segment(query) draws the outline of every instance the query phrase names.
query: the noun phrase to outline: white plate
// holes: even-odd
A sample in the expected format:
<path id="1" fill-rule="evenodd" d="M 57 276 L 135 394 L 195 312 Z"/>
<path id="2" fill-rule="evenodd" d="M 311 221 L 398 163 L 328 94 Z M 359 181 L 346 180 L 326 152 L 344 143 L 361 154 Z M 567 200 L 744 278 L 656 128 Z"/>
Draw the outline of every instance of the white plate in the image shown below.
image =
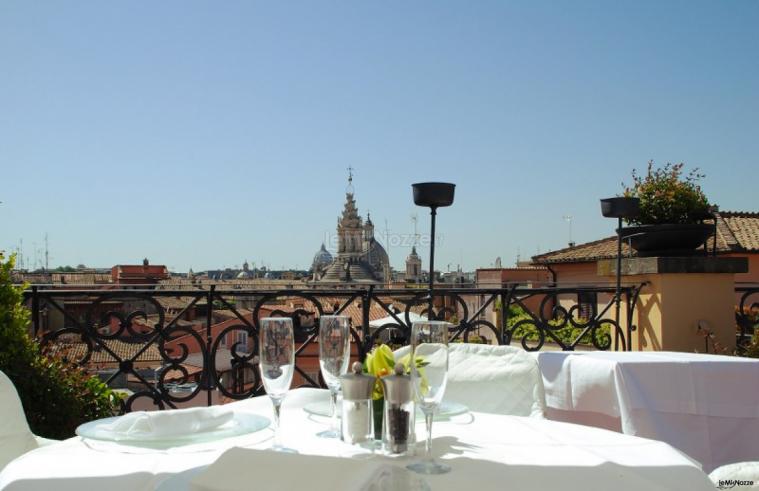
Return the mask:
<path id="1" fill-rule="evenodd" d="M 468 407 L 460 403 L 452 401 L 443 401 L 435 414 L 444 417 L 450 417 L 466 413 L 469 411 Z M 319 401 L 304 405 L 304 410 L 311 415 L 330 417 L 331 415 L 331 406 L 330 401 Z M 337 404 L 337 412 L 339 418 L 341 415 L 341 410 L 342 400 L 339 400 Z M 420 414 L 422 414 L 418 407 L 416 411 Z"/>
<path id="2" fill-rule="evenodd" d="M 167 436 L 148 438 L 144 436 L 131 438 L 122 434 L 117 434 L 105 429 L 116 421 L 118 417 L 114 417 L 97 420 L 80 425 L 76 430 L 76 434 L 81 437 L 93 440 L 115 442 L 127 445 L 159 448 L 209 442 L 256 432 L 266 428 L 270 425 L 270 420 L 266 417 L 250 413 L 241 413 L 235 412 L 233 419 L 223 425 L 207 431 L 190 433 L 183 435 Z"/>

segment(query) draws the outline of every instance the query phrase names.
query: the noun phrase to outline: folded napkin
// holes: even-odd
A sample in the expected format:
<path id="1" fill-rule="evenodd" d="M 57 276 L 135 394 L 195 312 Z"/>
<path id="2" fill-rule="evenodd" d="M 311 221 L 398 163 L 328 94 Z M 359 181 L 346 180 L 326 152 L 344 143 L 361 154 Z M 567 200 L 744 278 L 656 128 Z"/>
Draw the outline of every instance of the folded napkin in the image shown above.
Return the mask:
<path id="1" fill-rule="evenodd" d="M 383 463 L 382 459 L 372 458 L 356 459 L 285 453 L 266 450 L 257 450 L 241 448 L 232 448 L 224 453 L 202 473 L 193 478 L 190 484 L 190 491 L 249 491 L 254 482 L 256 487 L 270 491 L 289 491 L 301 489 L 313 489 L 316 478 L 319 489 L 328 489 L 332 491 L 390 491 L 385 482 L 398 482 L 398 474 L 408 474 L 411 480 L 418 480 L 414 474 L 402 468 Z M 393 490 L 408 489 L 424 489 L 414 487 L 400 486 Z"/>
<path id="2" fill-rule="evenodd" d="M 101 426 L 100 430 L 111 433 L 116 440 L 147 438 L 151 439 L 160 438 L 179 437 L 217 429 L 233 419 L 234 415 L 233 410 L 220 407 L 203 407 L 176 410 L 154 411 L 139 411 L 130 413 L 118 418 L 112 423 Z"/>

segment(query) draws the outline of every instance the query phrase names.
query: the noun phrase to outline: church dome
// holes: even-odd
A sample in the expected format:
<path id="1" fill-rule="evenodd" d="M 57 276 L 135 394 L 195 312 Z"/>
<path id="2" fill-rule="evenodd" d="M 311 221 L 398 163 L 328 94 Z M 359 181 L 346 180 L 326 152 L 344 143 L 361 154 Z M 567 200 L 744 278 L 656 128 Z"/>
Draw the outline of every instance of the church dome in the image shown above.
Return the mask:
<path id="1" fill-rule="evenodd" d="M 320 249 L 315 255 L 311 267 L 313 271 L 320 271 L 326 269 L 333 261 L 333 257 L 330 253 L 326 248 L 323 242 Z"/>
<path id="2" fill-rule="evenodd" d="M 389 257 L 383 246 L 376 240 L 372 238 L 369 243 L 367 254 L 367 260 L 374 270 L 380 272 L 384 271 L 384 267 L 389 265 Z"/>
<path id="3" fill-rule="evenodd" d="M 253 273 L 250 271 L 248 262 L 246 260 L 243 265 L 243 270 L 238 273 L 236 277 L 238 279 L 249 279 L 254 277 Z"/>

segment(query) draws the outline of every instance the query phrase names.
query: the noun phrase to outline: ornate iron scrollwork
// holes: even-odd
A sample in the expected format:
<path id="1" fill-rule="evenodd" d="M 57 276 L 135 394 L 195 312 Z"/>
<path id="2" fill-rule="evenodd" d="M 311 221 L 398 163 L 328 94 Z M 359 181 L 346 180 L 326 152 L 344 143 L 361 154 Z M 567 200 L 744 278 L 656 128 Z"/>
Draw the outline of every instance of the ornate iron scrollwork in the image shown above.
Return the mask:
<path id="1" fill-rule="evenodd" d="M 474 342 L 509 345 L 516 340 L 528 352 L 543 349 L 548 342 L 563 350 L 572 350 L 581 343 L 600 350 L 629 348 L 629 334 L 633 329 L 630 319 L 639 288 L 622 289 L 628 304 L 628 317 L 618 322 L 607 314 L 615 298 L 602 307 L 594 303 L 581 305 L 568 298 L 586 292 L 613 295 L 614 288 L 526 288 L 515 285 L 496 289 L 439 289 L 431 300 L 427 289 L 293 290 L 270 291 L 262 290 L 91 290 L 35 289 L 26 293 L 34 307 L 35 329 L 40 329 L 40 309 L 56 314 L 60 328 L 42 334 L 41 342 L 50 353 L 87 367 L 113 386 L 128 388 L 132 392 L 123 402 L 123 411 L 148 408 L 172 408 L 201 401 L 206 405 L 229 399 L 243 399 L 263 393 L 258 363 L 259 318 L 263 316 L 284 316 L 292 318 L 296 339 L 296 376 L 301 386 L 324 387 L 318 365 L 318 320 L 325 314 L 348 315 L 354 320 L 351 330 L 355 355 L 360 361 L 376 343 L 385 342 L 394 346 L 408 344 L 413 319 L 418 316 L 451 321 L 450 342 Z M 758 288 L 744 295 L 742 305 L 759 312 L 759 305 L 747 298 L 759 292 Z M 369 323 L 386 316 L 390 320 L 372 328 Z M 741 315 L 738 324 L 745 327 L 749 316 Z"/>

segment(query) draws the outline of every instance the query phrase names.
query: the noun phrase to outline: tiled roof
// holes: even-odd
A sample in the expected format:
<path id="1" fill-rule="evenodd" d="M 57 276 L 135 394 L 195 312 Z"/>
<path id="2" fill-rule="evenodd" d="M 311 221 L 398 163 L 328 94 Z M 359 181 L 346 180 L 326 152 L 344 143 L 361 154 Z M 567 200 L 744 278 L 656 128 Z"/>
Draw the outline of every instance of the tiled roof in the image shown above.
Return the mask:
<path id="1" fill-rule="evenodd" d="M 140 317 L 136 317 L 132 320 L 135 324 L 147 327 L 150 331 L 158 324 L 160 320 L 159 314 L 150 314 L 147 316 L 147 320 Z M 186 327 L 193 327 L 195 323 L 180 318 L 174 322 L 173 326 Z M 164 326 L 168 325 L 174 318 L 174 316 L 170 314 L 164 315 Z"/>
<path id="2" fill-rule="evenodd" d="M 722 212 L 721 216 L 724 222 L 730 230 L 741 251 L 759 252 L 759 213 L 743 212 Z"/>
<path id="3" fill-rule="evenodd" d="M 722 253 L 731 252 L 759 252 L 759 213 L 739 212 L 726 212 L 718 212 L 717 235 L 717 251 Z M 617 237 L 614 236 L 534 256 L 533 255 L 533 264 L 571 263 L 588 262 L 616 257 Z M 623 256 L 636 256 L 635 250 L 631 252 L 628 246 L 623 241 L 622 250 Z M 713 239 L 709 238 L 710 247 Z"/>
<path id="4" fill-rule="evenodd" d="M 166 266 L 160 265 L 117 265 L 113 267 L 117 272 L 119 278 L 125 278 L 132 277 L 143 278 L 152 277 L 169 278 Z"/>
<path id="5" fill-rule="evenodd" d="M 73 272 L 69 273 L 47 272 L 39 273 L 15 271 L 12 274 L 13 283 L 47 284 L 80 285 L 101 285 L 111 283 L 111 274 Z"/>
<path id="6" fill-rule="evenodd" d="M 532 257 L 535 264 L 558 263 L 585 262 L 616 257 L 617 245 L 617 237 L 614 236 L 554 251 Z M 630 248 L 623 242 L 622 249 L 623 256 L 630 256 Z"/>
<path id="7" fill-rule="evenodd" d="M 195 290 L 213 285 L 220 287 L 217 291 L 243 289 L 280 289 L 293 287 L 297 287 L 304 284 L 301 280 L 271 279 L 267 278 L 245 279 L 209 279 L 206 277 L 198 276 L 193 280 L 174 277 L 159 281 L 159 288 L 164 289 L 182 289 Z"/>
<path id="8" fill-rule="evenodd" d="M 156 296 L 155 299 L 164 309 L 169 309 L 176 310 L 180 311 L 186 307 L 193 299 L 192 297 L 166 297 Z"/>
<path id="9" fill-rule="evenodd" d="M 269 312 L 280 311 L 287 312 L 292 312 L 297 309 L 300 309 L 317 314 L 317 310 L 311 301 L 299 297 L 279 298 L 276 304 L 272 303 L 266 303 L 262 305 L 268 312 L 262 312 L 262 316 L 269 315 Z M 362 312 L 360 299 L 354 299 L 342 310 L 341 315 L 345 315 L 350 317 L 354 326 L 360 326 L 362 323 Z M 325 314 L 331 314 L 335 304 L 342 306 L 346 301 L 348 297 L 319 297 L 319 301 Z M 370 302 L 369 321 L 380 319 L 390 315 L 376 302 Z M 386 305 L 395 307 L 397 310 L 404 311 L 405 305 L 400 301 L 389 296 L 380 298 Z M 420 313 L 426 305 L 412 306 L 412 312 Z M 242 308 L 241 313 L 245 313 L 246 318 L 253 318 L 249 311 Z"/>
<path id="10" fill-rule="evenodd" d="M 117 363 L 121 360 L 130 360 L 144 347 L 144 343 L 131 343 L 115 339 L 101 341 L 120 359 L 115 359 L 109 352 L 101 348 L 92 350 L 90 359 L 87 365 L 95 365 L 112 364 Z M 55 342 L 47 345 L 47 352 L 53 355 L 64 356 L 72 361 L 77 361 L 82 359 L 87 353 L 87 345 L 82 342 Z M 140 362 L 153 362 L 160 364 L 162 360 L 157 347 L 155 344 L 151 344 L 139 355 L 135 361 Z"/>
<path id="11" fill-rule="evenodd" d="M 212 314 L 213 316 L 213 322 L 216 323 L 222 322 L 231 319 L 236 319 L 237 315 L 232 310 L 228 309 L 215 309 Z M 236 308 L 237 312 L 241 315 L 246 317 L 250 314 L 252 314 L 252 310 L 243 308 Z"/>

